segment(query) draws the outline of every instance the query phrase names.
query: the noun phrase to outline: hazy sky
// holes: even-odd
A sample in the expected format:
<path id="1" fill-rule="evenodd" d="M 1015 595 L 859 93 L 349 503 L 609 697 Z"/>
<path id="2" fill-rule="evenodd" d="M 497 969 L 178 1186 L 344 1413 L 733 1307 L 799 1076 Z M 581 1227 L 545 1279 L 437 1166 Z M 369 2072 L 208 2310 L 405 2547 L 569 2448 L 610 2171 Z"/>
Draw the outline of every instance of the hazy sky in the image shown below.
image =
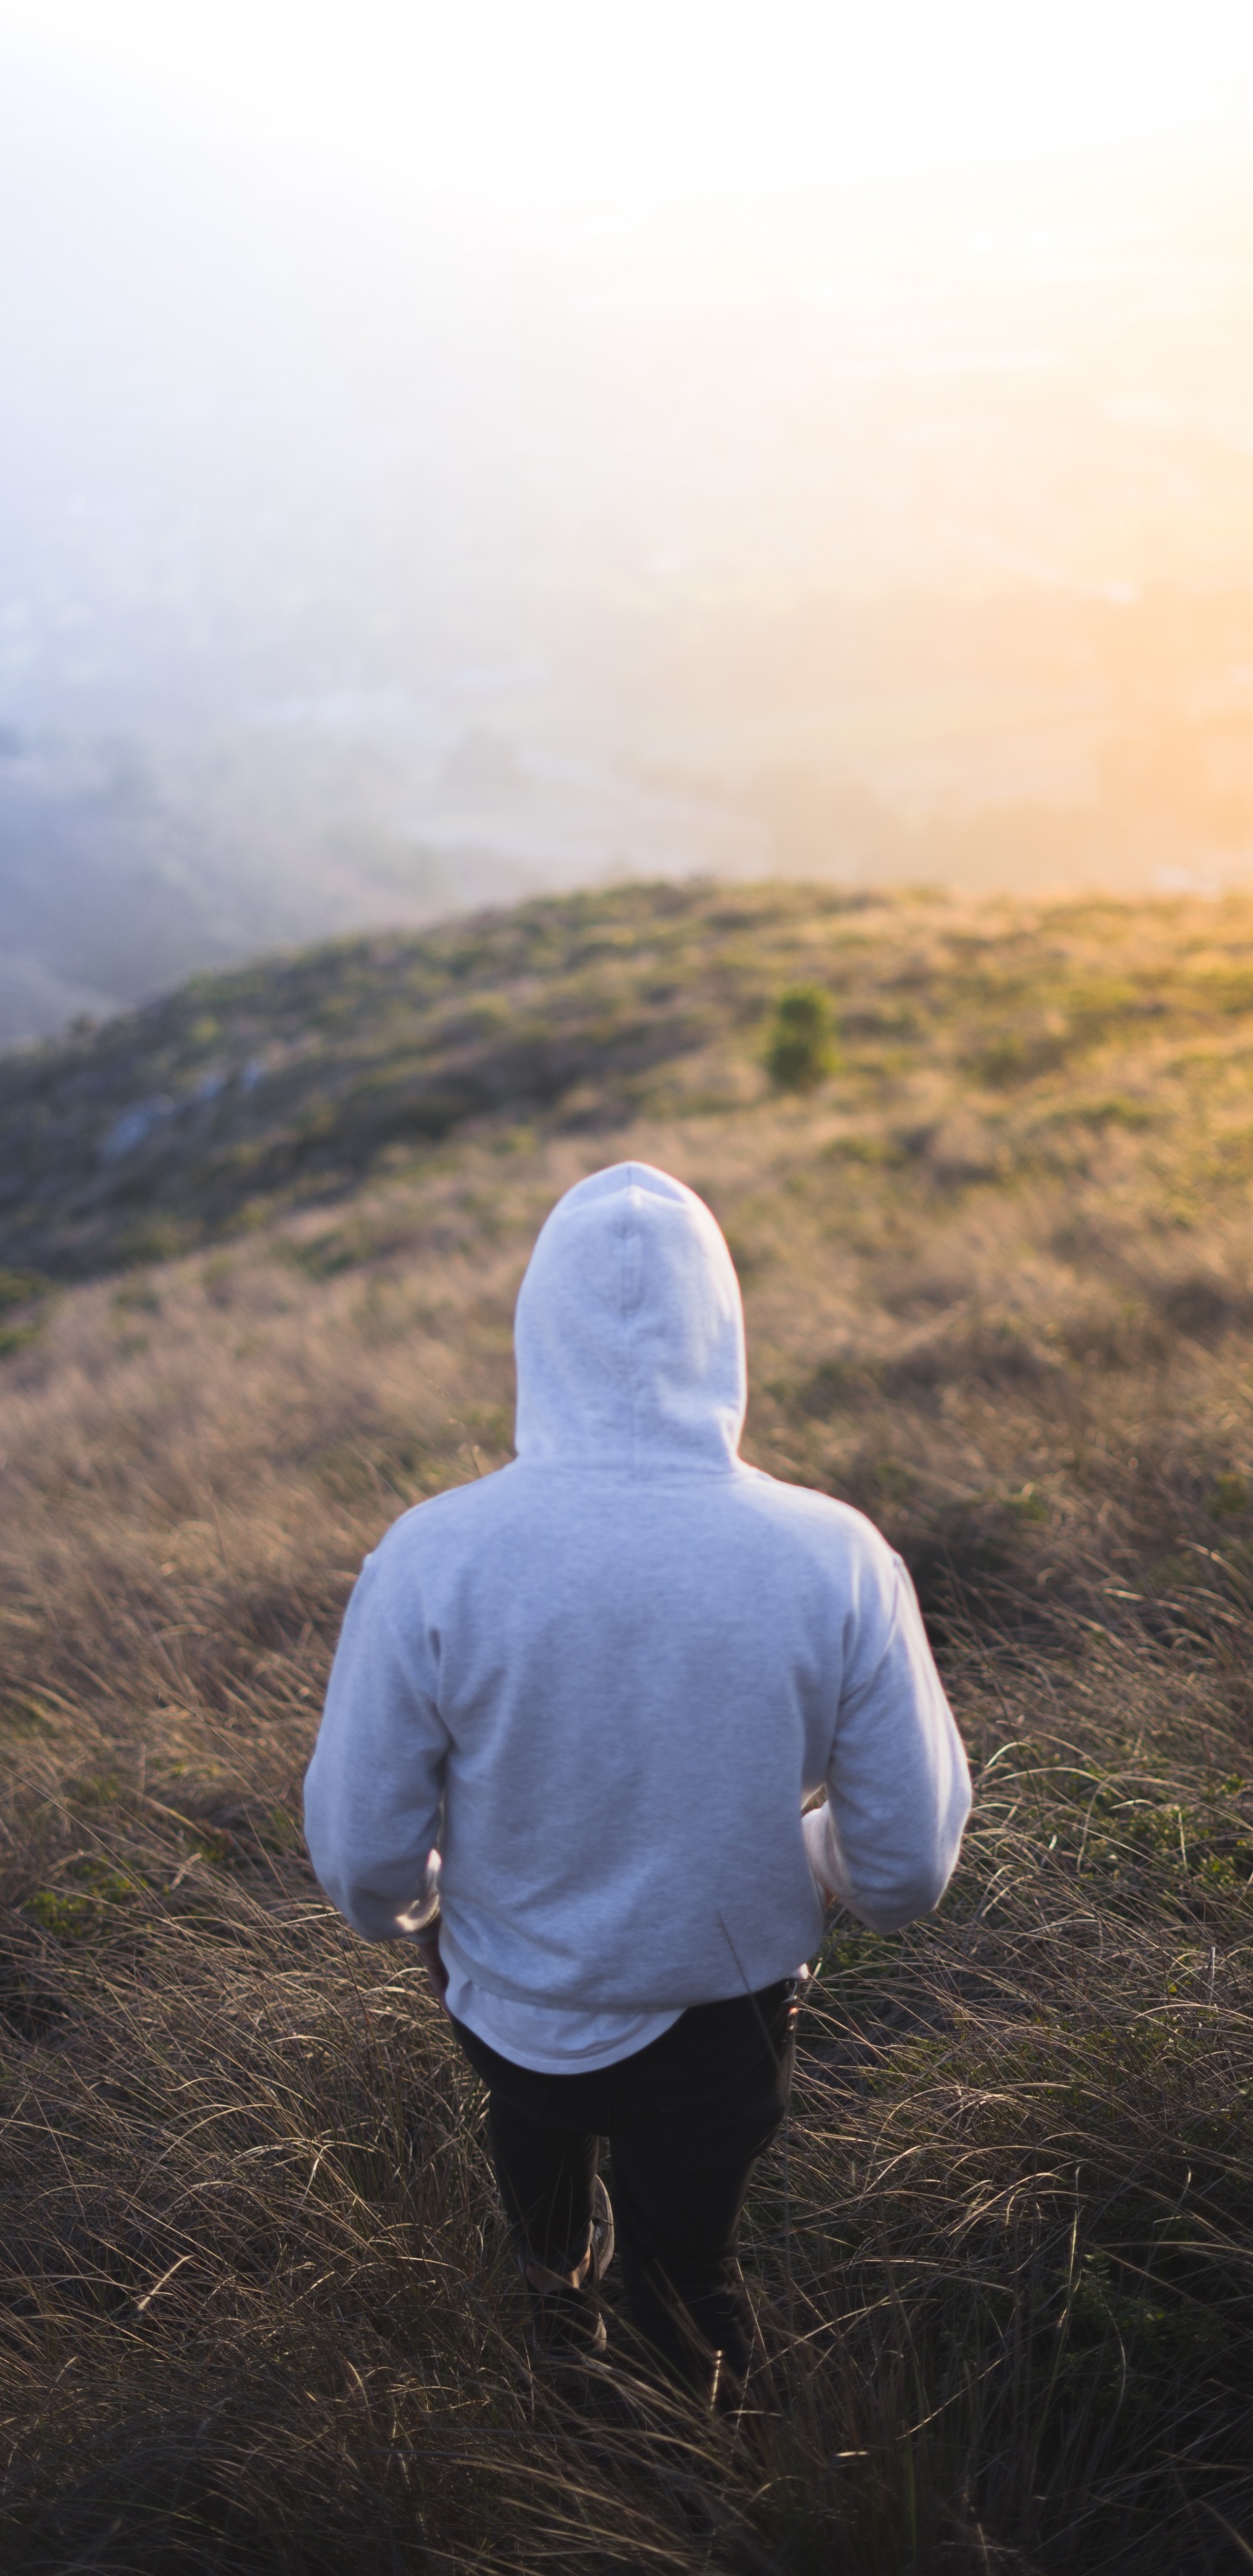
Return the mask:
<path id="1" fill-rule="evenodd" d="M 451 652 L 513 652 L 543 596 L 604 603 L 643 572 L 729 582 L 928 578 L 1013 463 L 1017 497 L 980 536 L 988 563 L 1107 583 L 1214 561 L 1236 526 L 1131 526 L 1106 466 L 1109 403 L 1136 406 L 1142 444 L 1154 404 L 1191 405 L 1197 438 L 1245 439 L 1248 224 L 1230 173 L 1253 167 L 1253 4 L 1245 0 L 604 0 L 0 0 L 0 692 L 12 714 L 128 722 L 170 690 L 240 708 L 295 687 L 403 683 Z M 1046 497 L 1070 474 L 1096 495 L 1063 531 Z M 944 378 L 983 389 L 936 409 L 923 387 Z M 962 448 L 961 491 L 942 459 Z M 1023 517 L 1035 473 L 1039 524 Z"/>
<path id="2" fill-rule="evenodd" d="M 1097 625 L 1144 599 L 1253 590 L 1253 0 L 0 0 L 0 931 L 27 914 L 30 961 L 6 1025 L 49 1025 L 93 979 L 64 928 L 126 911 L 108 867 L 146 849 L 164 885 L 236 887 L 218 909 L 224 954 L 261 933 L 237 889 L 325 881 L 321 920 L 401 900 L 405 853 L 435 849 L 446 901 L 466 893 L 468 858 L 543 872 L 722 863 L 715 831 L 782 831 L 785 850 L 831 856 L 830 811 L 856 822 L 868 792 L 904 809 L 1090 795 L 1110 732 L 1161 748 L 1164 706 L 1215 733 L 1210 769 L 1253 826 L 1253 642 L 1214 626 L 1177 671 L 1146 610 L 1110 681 Z M 137 988 L 201 954 L 185 920 L 175 943 L 134 968 Z M 957 629 L 991 596 L 1010 598 L 1006 628 Z M 1173 795 L 1202 764 L 1181 733 Z"/>
<path id="3" fill-rule="evenodd" d="M 67 90 L 125 79 L 136 115 L 160 120 L 177 97 L 220 126 L 264 143 L 287 171 L 321 162 L 406 186 L 452 188 L 521 209 L 584 192 L 642 212 L 657 193 L 708 189 L 742 195 L 784 187 L 824 185 L 855 170 L 947 168 L 1093 145 L 1253 128 L 1253 13 L 1246 0 L 875 0 L 590 0 L 261 0 L 3 0 L 11 83 L 21 63 L 54 65 Z"/>
<path id="4" fill-rule="evenodd" d="M 510 652 L 515 588 L 607 596 L 642 567 L 704 566 L 703 578 L 841 580 L 849 534 L 884 533 L 884 578 L 897 578 L 905 520 L 891 493 L 918 484 L 916 455 L 884 470 L 883 421 L 923 434 L 922 377 L 1000 374 L 1000 446 L 1032 470 L 1017 382 L 1040 385 L 1058 440 L 1069 387 L 1118 343 L 1120 371 L 1090 395 L 1152 406 L 1179 385 L 1227 438 L 1242 387 L 1213 390 L 1215 347 L 1237 368 L 1245 323 L 1222 276 L 1225 216 L 1210 207 L 1203 261 L 1133 159 L 1182 155 L 1203 195 L 1208 167 L 1253 162 L 1253 5 L 1244 0 L 631 0 L 0 0 L 0 696 L 10 716 L 129 717 L 172 685 L 242 704 L 294 687 L 408 679 L 417 648 Z M 1099 531 L 1065 558 L 1087 578 L 1113 580 L 1187 549 Z M 992 530 L 988 561 L 1061 563 L 1048 527 L 1021 527 Z M 896 370 L 914 389 L 872 419 L 855 387 Z M 969 405 L 929 440 L 988 441 Z M 1225 295 L 1202 351 L 1193 323 Z M 924 570 L 921 504 L 906 533 Z M 998 226 L 1017 247 L 996 272 Z"/>

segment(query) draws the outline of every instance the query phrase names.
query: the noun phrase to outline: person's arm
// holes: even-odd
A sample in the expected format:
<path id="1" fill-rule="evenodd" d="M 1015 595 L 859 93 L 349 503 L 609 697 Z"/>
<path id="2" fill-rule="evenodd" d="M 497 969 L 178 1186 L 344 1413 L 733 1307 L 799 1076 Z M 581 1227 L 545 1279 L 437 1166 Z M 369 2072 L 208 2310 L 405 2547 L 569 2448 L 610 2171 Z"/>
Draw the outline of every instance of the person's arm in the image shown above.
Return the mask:
<path id="1" fill-rule="evenodd" d="M 891 1591 L 854 1650 L 841 1699 L 827 1781 L 827 1804 L 805 1816 L 802 1827 L 813 1874 L 826 1905 L 842 1904 L 875 1931 L 894 1932 L 937 1906 L 955 1867 L 972 1796 L 965 1752 L 936 1670 L 910 1579 L 901 1561 L 894 1559 Z"/>
<path id="2" fill-rule="evenodd" d="M 348 1607 L 331 1674 L 320 1731 L 305 1783 L 305 1834 L 315 1871 L 323 1889 L 354 1929 L 369 1939 L 418 1938 L 427 1927 L 429 1905 L 428 1861 L 437 1838 L 448 1738 L 437 1708 L 417 1622 L 412 1633 L 399 1636 L 385 1606 L 379 1560 L 368 1558 Z"/>

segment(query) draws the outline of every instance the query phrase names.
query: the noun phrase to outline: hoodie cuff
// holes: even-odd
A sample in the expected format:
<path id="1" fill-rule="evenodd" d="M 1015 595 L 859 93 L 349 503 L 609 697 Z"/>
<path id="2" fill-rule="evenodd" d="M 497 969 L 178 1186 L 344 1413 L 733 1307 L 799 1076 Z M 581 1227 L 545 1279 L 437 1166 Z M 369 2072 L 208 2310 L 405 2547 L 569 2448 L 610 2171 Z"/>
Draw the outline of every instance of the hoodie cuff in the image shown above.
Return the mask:
<path id="1" fill-rule="evenodd" d="M 829 1801 L 803 1815 L 801 1821 L 807 1857 L 812 1875 L 825 1912 L 829 1913 L 834 1907 L 851 1904 L 852 1892 L 846 1864 L 836 1834 Z"/>

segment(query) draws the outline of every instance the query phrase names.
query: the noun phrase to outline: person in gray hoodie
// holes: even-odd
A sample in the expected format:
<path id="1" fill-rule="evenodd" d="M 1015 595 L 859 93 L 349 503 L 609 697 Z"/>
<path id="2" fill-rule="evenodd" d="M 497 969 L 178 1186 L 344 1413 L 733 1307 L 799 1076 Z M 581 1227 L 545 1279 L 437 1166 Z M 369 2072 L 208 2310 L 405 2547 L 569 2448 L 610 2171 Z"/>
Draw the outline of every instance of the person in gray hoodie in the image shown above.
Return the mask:
<path id="1" fill-rule="evenodd" d="M 418 1942 L 467 2056 L 489 2086 L 489 2132 L 500 2191 L 532 2298 L 534 2348 L 595 2356 L 606 2342 L 596 2289 L 613 2237 L 597 2148 L 609 2138 L 624 2289 L 632 2323 L 669 2375 L 736 2401 L 750 2365 L 754 2333 L 735 2251 L 749 2173 L 786 2114 L 798 1965 L 816 1951 L 832 1905 L 887 1934 L 935 1908 L 954 1868 L 970 1800 L 968 1769 L 905 1568 L 870 1522 L 844 1503 L 753 1470 L 737 1454 L 747 1397 L 744 1322 L 736 1273 L 716 1219 L 691 1189 L 652 1167 L 627 1162 L 594 1174 L 564 1195 L 541 1229 L 518 1299 L 516 1457 L 506 1468 L 406 1511 L 365 1562 L 346 1614 L 304 1797 L 307 1844 L 324 1891 L 363 1937 Z"/>

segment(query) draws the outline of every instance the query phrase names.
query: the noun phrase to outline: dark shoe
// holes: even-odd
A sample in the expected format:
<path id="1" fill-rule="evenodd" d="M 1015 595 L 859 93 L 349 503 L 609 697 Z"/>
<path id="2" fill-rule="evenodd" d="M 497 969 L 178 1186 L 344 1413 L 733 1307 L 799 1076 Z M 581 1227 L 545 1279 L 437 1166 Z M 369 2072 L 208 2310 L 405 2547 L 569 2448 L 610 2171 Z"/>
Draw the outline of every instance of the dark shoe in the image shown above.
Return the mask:
<path id="1" fill-rule="evenodd" d="M 563 2367 L 601 2360 L 607 2351 L 607 2334 L 596 2293 L 581 2287 L 538 2291 L 528 2285 L 530 2312 L 527 2341 L 532 2361 L 538 2366 Z"/>
<path id="2" fill-rule="evenodd" d="M 614 2252 L 615 2235 L 612 2208 L 604 2183 L 598 2175 L 594 2187 L 589 2269 L 582 2286 L 540 2290 L 527 2282 L 530 2316 L 527 2339 L 532 2358 L 536 2363 L 563 2366 L 601 2359 L 607 2349 L 607 2336 L 597 2291 Z M 520 2247 L 516 2256 L 525 2281 L 527 2257 Z"/>
<path id="3" fill-rule="evenodd" d="M 594 2184 L 591 2241 L 591 2257 L 588 2279 L 593 2286 L 598 2286 L 607 2271 L 615 2250 L 615 2229 L 612 2205 L 603 2179 L 597 2174 Z"/>

